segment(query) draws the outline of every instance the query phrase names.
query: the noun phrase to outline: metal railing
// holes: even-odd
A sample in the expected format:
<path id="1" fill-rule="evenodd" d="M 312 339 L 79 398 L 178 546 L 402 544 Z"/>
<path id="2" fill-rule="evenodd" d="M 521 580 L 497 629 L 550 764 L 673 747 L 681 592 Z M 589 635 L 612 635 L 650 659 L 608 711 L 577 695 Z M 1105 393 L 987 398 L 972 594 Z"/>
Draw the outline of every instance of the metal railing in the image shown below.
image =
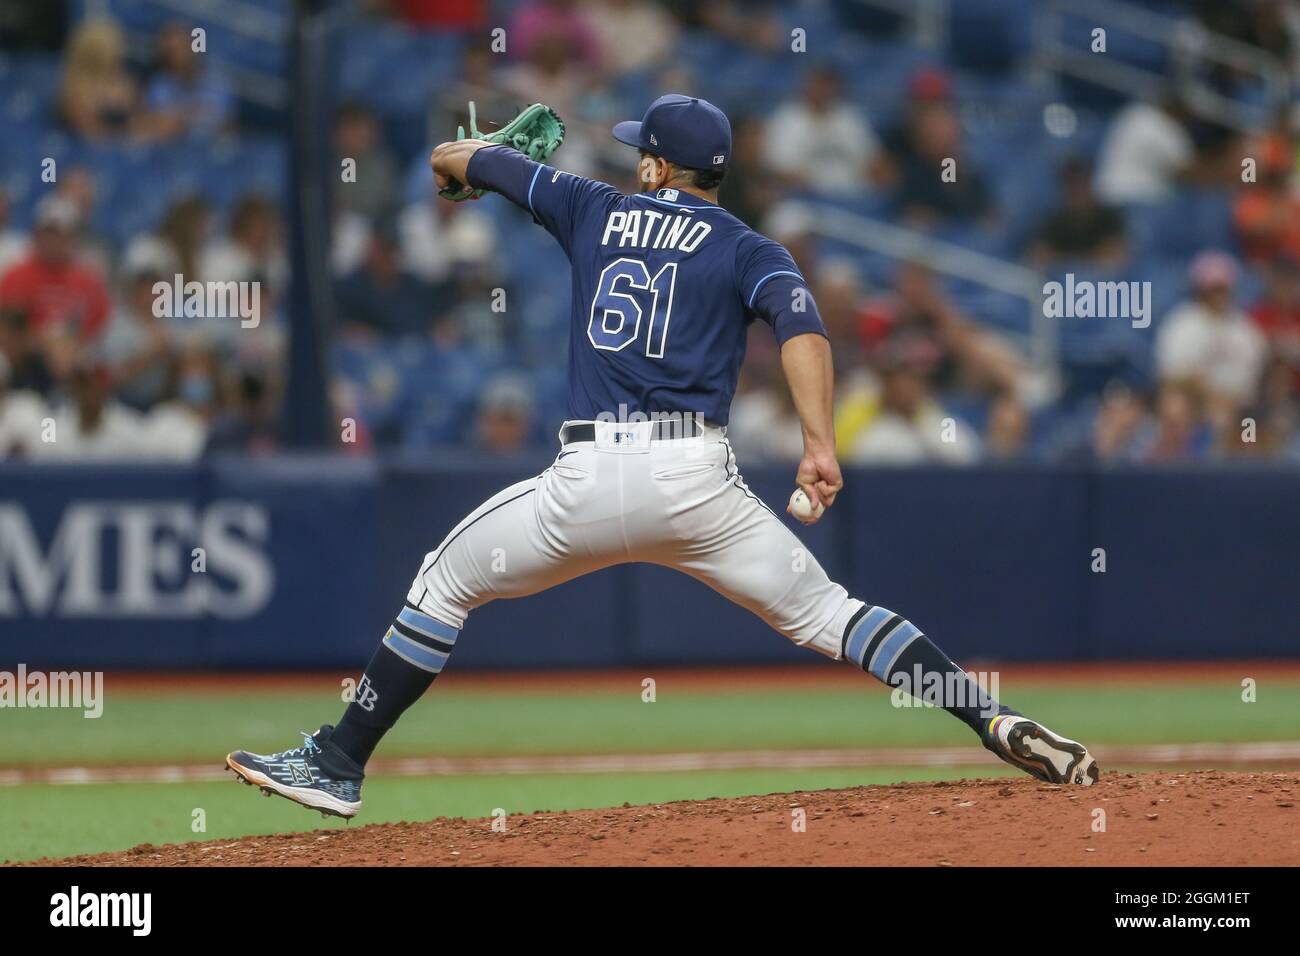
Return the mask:
<path id="1" fill-rule="evenodd" d="M 950 0 L 857 0 L 860 4 L 900 17 L 905 24 L 912 42 L 925 49 L 934 50 L 942 48 L 946 42 L 948 26 L 950 21 L 949 10 Z"/>
<path id="2" fill-rule="evenodd" d="M 1198 71 L 1207 66 L 1222 66 L 1260 81 L 1270 111 L 1285 104 L 1291 96 L 1291 83 L 1286 64 L 1268 51 L 1208 29 L 1190 17 L 1173 17 L 1114 0 L 1035 0 L 1025 14 L 1033 18 L 1033 68 L 1040 73 L 1071 76 L 1129 96 L 1155 97 L 1170 80 L 1183 85 L 1190 109 L 1198 116 L 1237 130 L 1247 131 L 1259 122 L 1258 109 L 1210 87 L 1199 79 Z M 1171 69 L 1168 75 L 1069 44 L 1065 32 L 1068 18 L 1076 18 L 1113 32 L 1135 37 L 1165 49 Z M 950 35 L 953 0 L 855 0 L 863 6 L 902 17 L 911 40 L 923 49 L 938 50 L 945 46 Z"/>
<path id="3" fill-rule="evenodd" d="M 899 262 L 921 262 L 934 272 L 1023 300 L 1029 319 L 1029 336 L 1022 344 L 1030 365 L 1043 383 L 1055 380 L 1058 364 L 1059 343 L 1056 324 L 1048 319 L 1042 307 L 1043 275 L 1034 269 L 885 221 L 854 213 L 823 203 L 801 201 L 791 203 L 790 208 L 799 214 L 813 235 L 835 240 Z"/>
<path id="4" fill-rule="evenodd" d="M 1271 53 L 1231 37 L 1212 32 L 1193 19 L 1171 17 L 1110 0 L 1044 0 L 1035 17 L 1035 67 L 1042 71 L 1075 77 L 1122 94 L 1155 97 L 1171 82 L 1178 83 L 1185 95 L 1187 105 L 1196 115 L 1235 130 L 1248 131 L 1261 119 L 1247 102 L 1227 96 L 1200 80 L 1199 71 L 1207 66 L 1222 66 L 1259 81 L 1270 111 L 1284 104 L 1290 96 L 1290 77 L 1285 65 Z M 1166 72 L 1151 70 L 1067 43 L 1065 32 L 1068 18 L 1083 19 L 1106 31 L 1134 37 L 1165 49 L 1170 69 Z"/>

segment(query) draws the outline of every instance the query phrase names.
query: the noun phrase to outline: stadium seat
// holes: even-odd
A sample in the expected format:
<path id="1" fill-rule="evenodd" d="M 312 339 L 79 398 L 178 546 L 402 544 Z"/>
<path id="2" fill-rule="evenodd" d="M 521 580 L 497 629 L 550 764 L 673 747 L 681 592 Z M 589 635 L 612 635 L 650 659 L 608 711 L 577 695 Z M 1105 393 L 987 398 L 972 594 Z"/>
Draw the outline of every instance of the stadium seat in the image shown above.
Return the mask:
<path id="1" fill-rule="evenodd" d="M 1005 74 L 1016 70 L 1030 51 L 1030 34 L 1031 18 L 1026 16 L 1023 4 L 1016 0 L 965 0 L 950 6 L 951 16 L 947 31 L 949 57 L 954 66 L 980 72 Z"/>
<path id="2" fill-rule="evenodd" d="M 1234 252 L 1237 246 L 1232 220 L 1231 197 L 1225 190 L 1185 189 L 1162 203 L 1151 205 L 1133 205 L 1128 209 L 1131 233 L 1141 255 L 1158 258 L 1189 257 L 1204 249 L 1217 249 Z"/>

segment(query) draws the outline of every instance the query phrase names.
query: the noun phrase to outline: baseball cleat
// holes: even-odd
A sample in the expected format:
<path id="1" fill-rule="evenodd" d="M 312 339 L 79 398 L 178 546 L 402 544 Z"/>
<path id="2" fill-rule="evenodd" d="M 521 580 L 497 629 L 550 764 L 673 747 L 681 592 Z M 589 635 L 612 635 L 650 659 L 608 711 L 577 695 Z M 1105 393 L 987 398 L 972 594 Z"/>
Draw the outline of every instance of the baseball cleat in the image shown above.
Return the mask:
<path id="1" fill-rule="evenodd" d="M 1082 744 L 1055 734 L 1039 723 L 1016 713 L 1002 713 L 992 719 L 982 737 L 985 747 L 1004 761 L 1025 771 L 1038 779 L 1057 784 L 1073 784 L 1089 786 L 1097 782 L 1100 773 L 1096 761 Z"/>
<path id="2" fill-rule="evenodd" d="M 271 755 L 260 755 L 241 750 L 230 753 L 226 759 L 227 766 L 244 783 L 259 787 L 266 796 L 277 795 L 321 812 L 322 816 L 333 815 L 349 819 L 357 814 L 361 806 L 360 794 L 364 773 L 336 748 L 329 748 L 329 738 L 333 730 L 332 725 L 325 725 L 314 735 L 303 732 L 303 746 Z"/>

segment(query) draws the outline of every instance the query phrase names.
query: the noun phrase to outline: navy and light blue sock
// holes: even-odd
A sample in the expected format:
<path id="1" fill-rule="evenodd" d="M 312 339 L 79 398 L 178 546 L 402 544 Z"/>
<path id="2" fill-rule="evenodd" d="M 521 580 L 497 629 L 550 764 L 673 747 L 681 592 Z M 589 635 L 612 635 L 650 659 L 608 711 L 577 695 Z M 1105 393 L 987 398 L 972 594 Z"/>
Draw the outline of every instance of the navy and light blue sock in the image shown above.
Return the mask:
<path id="1" fill-rule="evenodd" d="M 364 766 L 382 737 L 408 708 L 423 695 L 443 668 L 458 636 L 456 629 L 437 620 L 408 604 L 401 612 L 386 634 L 367 667 L 354 697 L 332 734 L 330 741 L 359 766 Z"/>
<path id="2" fill-rule="evenodd" d="M 903 686 L 915 697 L 938 705 L 964 722 L 979 735 L 992 715 L 1009 711 L 1000 705 L 913 624 L 888 609 L 866 605 L 853 616 L 846 626 L 842 641 L 842 656 L 892 688 Z M 921 692 L 927 681 L 935 682 L 930 686 L 949 687 L 960 686 L 962 693 L 952 695 L 942 694 L 936 700 Z"/>

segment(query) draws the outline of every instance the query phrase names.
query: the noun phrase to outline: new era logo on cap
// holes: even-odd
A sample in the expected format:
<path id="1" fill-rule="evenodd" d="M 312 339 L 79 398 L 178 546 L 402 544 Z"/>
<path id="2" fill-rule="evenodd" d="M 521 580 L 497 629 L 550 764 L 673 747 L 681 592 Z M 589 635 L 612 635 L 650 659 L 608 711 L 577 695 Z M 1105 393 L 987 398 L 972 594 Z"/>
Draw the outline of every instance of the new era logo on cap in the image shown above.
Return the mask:
<path id="1" fill-rule="evenodd" d="M 641 121 L 625 121 L 614 126 L 613 135 L 619 141 L 653 153 L 679 166 L 702 169 L 726 167 L 732 148 L 732 136 L 729 122 L 722 110 L 705 100 L 680 94 L 668 94 L 657 99 L 650 105 Z"/>

